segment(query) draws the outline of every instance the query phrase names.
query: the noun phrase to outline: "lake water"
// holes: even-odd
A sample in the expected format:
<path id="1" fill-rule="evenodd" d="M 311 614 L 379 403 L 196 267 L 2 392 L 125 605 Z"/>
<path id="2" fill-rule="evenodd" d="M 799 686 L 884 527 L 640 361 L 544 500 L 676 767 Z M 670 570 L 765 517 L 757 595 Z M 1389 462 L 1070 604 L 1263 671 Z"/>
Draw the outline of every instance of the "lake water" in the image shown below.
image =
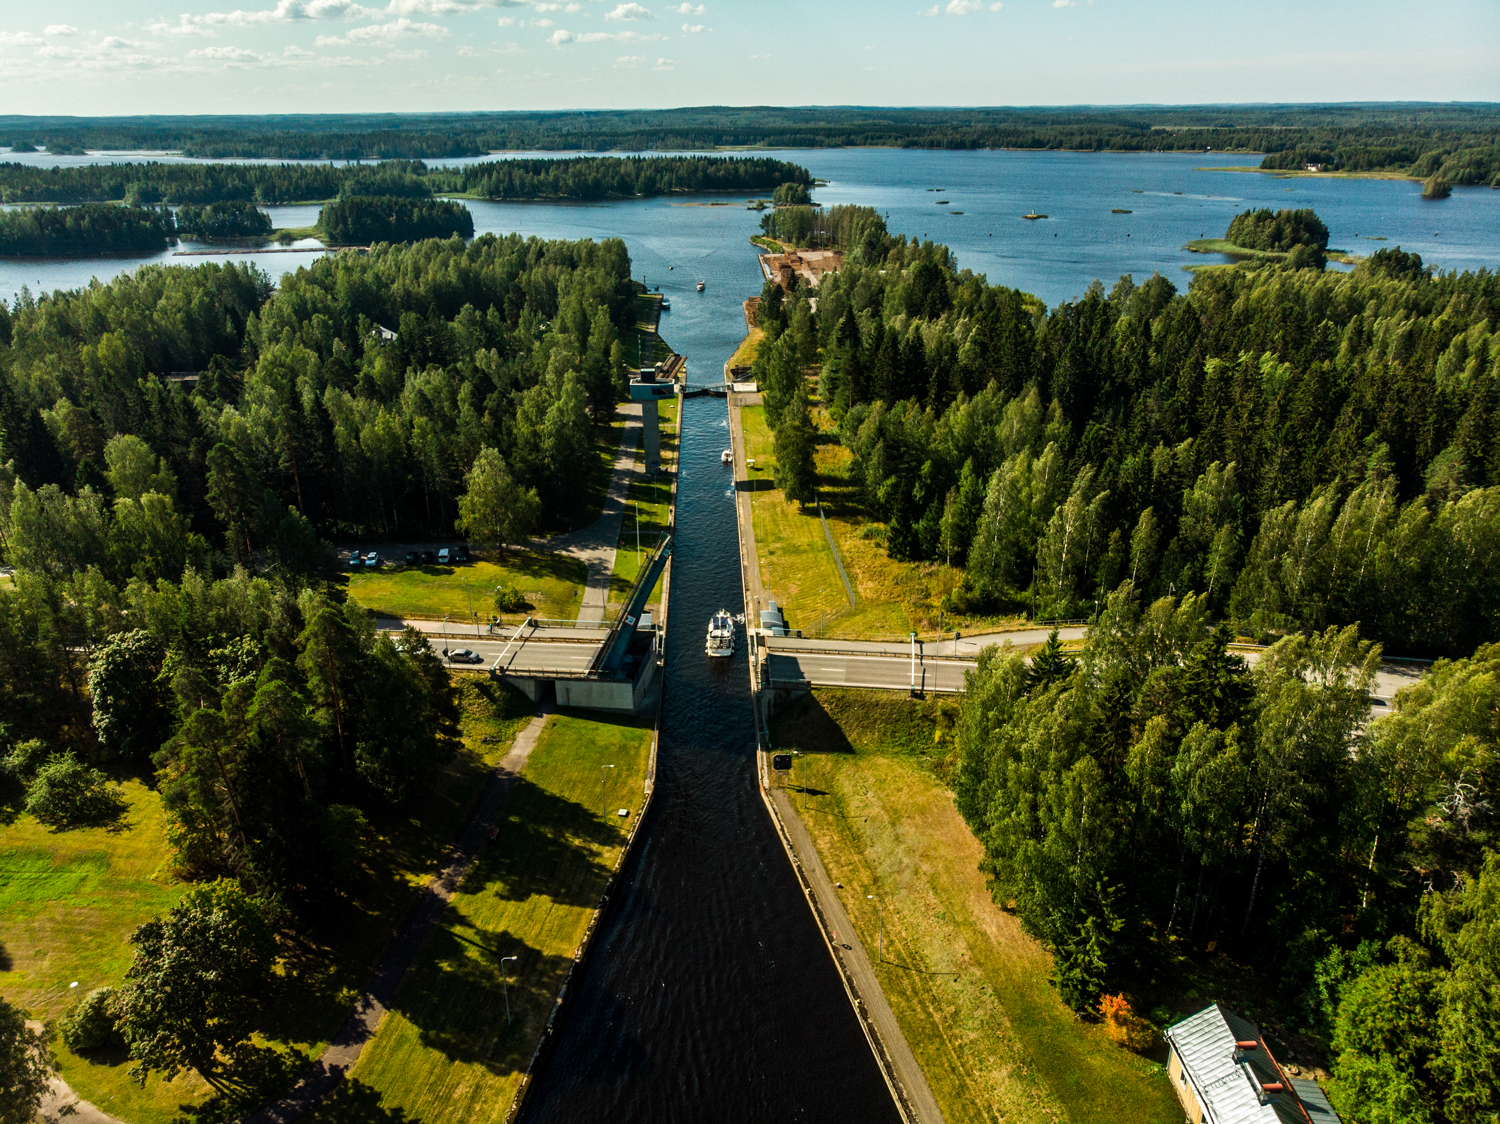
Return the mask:
<path id="1" fill-rule="evenodd" d="M 1252 207 L 1313 207 L 1331 230 L 1331 246 L 1363 254 L 1398 244 L 1444 270 L 1500 269 L 1500 190 L 1461 187 L 1447 201 L 1422 200 L 1418 184 L 1403 180 L 1289 179 L 1215 169 L 1254 162 L 1254 156 L 1206 154 L 1111 154 L 873 149 L 781 150 L 776 156 L 804 165 L 829 184 L 814 193 L 819 202 L 870 204 L 884 213 L 891 231 L 951 245 L 961 267 L 1035 294 L 1051 305 L 1078 297 L 1096 277 L 1110 286 L 1120 275 L 1162 273 L 1183 289 L 1191 279 L 1185 267 L 1224 259 L 1181 249 L 1192 238 L 1222 236 L 1233 214 Z M 747 295 L 759 285 L 742 265 L 755 254 L 746 239 L 758 230 L 759 215 L 740 206 L 683 206 L 681 200 L 648 199 L 594 205 L 469 203 L 477 230 L 562 238 L 625 237 L 639 276 L 675 296 L 692 291 L 692 281 L 746 277 L 736 295 Z M 191 264 L 212 260 L 251 261 L 275 277 L 308 263 L 309 253 L 177 257 L 177 251 L 207 247 L 186 244 L 145 258 L 98 260 L 0 260 L 0 299 L 13 300 L 24 283 L 34 291 L 73 288 L 135 268 L 144 261 Z M 305 226 L 316 220 L 316 207 L 268 207 L 276 226 Z M 27 162 L 82 163 L 102 157 L 55 157 L 28 153 Z M 1034 211 L 1049 216 L 1029 222 L 1019 216 Z"/>

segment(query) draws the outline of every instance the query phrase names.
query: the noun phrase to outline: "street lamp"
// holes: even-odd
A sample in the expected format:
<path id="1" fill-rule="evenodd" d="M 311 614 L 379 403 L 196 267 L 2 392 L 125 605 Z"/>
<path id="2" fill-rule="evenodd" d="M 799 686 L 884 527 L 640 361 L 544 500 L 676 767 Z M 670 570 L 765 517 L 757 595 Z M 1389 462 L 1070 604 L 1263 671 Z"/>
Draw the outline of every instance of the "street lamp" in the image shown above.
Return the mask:
<path id="1" fill-rule="evenodd" d="M 876 901 L 877 906 L 878 920 L 877 960 L 883 962 L 883 902 L 876 899 L 874 895 L 867 895 L 868 900 Z"/>
<path id="2" fill-rule="evenodd" d="M 604 770 L 615 768 L 615 765 L 611 764 L 601 766 L 601 818 L 607 817 L 607 811 L 605 805 L 605 777 Z"/>
<path id="3" fill-rule="evenodd" d="M 517 956 L 501 957 L 502 982 L 505 998 L 505 1002 L 507 1018 L 507 1024 L 511 1024 L 511 1014 L 508 1002 L 508 981 L 505 972 L 504 965 L 508 962 L 514 962 L 518 960 Z"/>

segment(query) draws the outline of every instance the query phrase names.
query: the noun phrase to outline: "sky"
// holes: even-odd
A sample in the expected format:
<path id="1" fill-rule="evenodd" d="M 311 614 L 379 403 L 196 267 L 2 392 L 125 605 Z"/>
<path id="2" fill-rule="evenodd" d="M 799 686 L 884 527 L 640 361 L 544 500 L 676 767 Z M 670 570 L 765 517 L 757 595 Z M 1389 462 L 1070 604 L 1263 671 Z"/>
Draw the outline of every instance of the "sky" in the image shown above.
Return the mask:
<path id="1" fill-rule="evenodd" d="M 678 0 L 239 0 L 246 8 L 215 0 L 0 0 L 0 104 L 8 114 L 60 114 L 352 112 L 662 107 L 711 104 L 1018 105 L 1354 101 L 1500 101 L 1500 2 L 1493 0 L 943 0 Z"/>

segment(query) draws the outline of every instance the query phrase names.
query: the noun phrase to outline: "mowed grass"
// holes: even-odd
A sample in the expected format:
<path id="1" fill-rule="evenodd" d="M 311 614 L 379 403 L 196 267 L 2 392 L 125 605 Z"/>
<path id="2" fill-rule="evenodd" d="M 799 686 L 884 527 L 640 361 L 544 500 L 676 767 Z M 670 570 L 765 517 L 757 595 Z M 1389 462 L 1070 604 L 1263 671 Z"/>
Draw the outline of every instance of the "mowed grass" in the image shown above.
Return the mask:
<path id="1" fill-rule="evenodd" d="M 559 989 L 641 805 L 652 734 L 644 721 L 613 722 L 565 711 L 551 717 L 507 803 L 498 838 L 486 844 L 466 880 L 425 943 L 390 1012 L 353 1071 L 354 1078 L 377 1091 L 384 1110 L 413 1120 L 483 1122 L 504 1120 Z M 503 976 L 507 979 L 511 1020 L 507 1022 Z M 608 813 L 601 817 L 601 778 Z M 314 1119 L 327 1122 L 335 1117 L 320 1112 Z M 629 808 L 629 817 L 617 817 L 618 808 Z"/>
<path id="2" fill-rule="evenodd" d="M 751 366 L 754 362 L 765 335 L 764 329 L 752 326 L 728 362 L 730 368 L 742 366 Z"/>
<path id="3" fill-rule="evenodd" d="M 466 679 L 461 689 L 463 747 L 450 763 L 435 770 L 431 783 L 400 807 L 372 814 L 361 847 L 362 865 L 348 884 L 348 899 L 308 911 L 298 942 L 282 944 L 283 961 L 267 990 L 256 1043 L 288 1052 L 286 1069 L 295 1070 L 298 1058 L 315 1055 L 343 1022 L 390 938 L 410 908 L 417 890 L 437 870 L 482 790 L 491 769 L 530 715 L 530 706 L 517 692 L 489 681 Z M 120 985 L 131 959 L 128 937 L 139 924 L 175 905 L 186 885 L 174 878 L 160 796 L 137 780 L 125 781 L 126 813 L 113 827 L 50 831 L 22 812 L 0 825 L 0 994 L 42 1019 L 59 1017 L 75 998 L 100 985 Z M 80 1096 L 129 1124 L 168 1124 L 209 1101 L 212 1089 L 192 1071 L 168 1083 L 154 1076 L 138 1087 L 122 1052 L 75 1056 L 59 1040 L 54 1044 L 64 1077 Z M 268 1098 L 290 1086 L 289 1073 L 280 1083 L 263 1090 Z"/>
<path id="4" fill-rule="evenodd" d="M 983 850 L 955 809 L 951 793 L 938 777 L 946 762 L 956 703 L 937 701 L 920 703 L 879 692 L 818 691 L 781 715 L 772 726 L 773 745 L 804 750 L 791 779 L 796 808 L 808 807 L 802 814 L 829 875 L 843 884 L 845 905 L 873 961 L 881 922 L 873 894 L 883 909 L 883 960 L 876 966 L 881 985 L 949 1124 L 1001 1120 L 1055 1120 L 1125 1124 L 1174 1124 L 1183 1117 L 1162 1067 L 1111 1044 L 1098 1026 L 1081 1022 L 1061 1003 L 1050 983 L 1052 958 L 992 901 L 978 866 Z"/>
<path id="5" fill-rule="evenodd" d="M 623 602 L 669 523 L 672 480 L 669 475 L 660 475 L 653 481 L 642 474 L 635 477 L 629 486 L 626 511 L 622 522 L 611 580 L 609 599 L 611 610 Z M 677 461 L 678 438 L 677 425 L 678 402 L 676 398 L 655 403 L 659 416 L 662 459 L 664 467 L 674 467 Z M 659 605 L 661 583 L 659 582 L 647 605 Z M 638 466 L 644 468 L 644 459 L 637 459 Z"/>
<path id="6" fill-rule="evenodd" d="M 480 559 L 458 566 L 384 566 L 375 572 L 355 571 L 348 574 L 349 596 L 366 608 L 400 617 L 445 618 L 472 623 L 471 610 L 482 624 L 495 614 L 494 591 L 501 584 L 520 590 L 531 608 L 523 614 L 509 614 L 514 620 L 526 614 L 553 619 L 575 619 L 588 570 L 582 561 L 557 553 L 527 549 L 508 549 L 496 560 Z"/>
<path id="7" fill-rule="evenodd" d="M 746 456 L 757 462 L 749 472 L 752 488 L 752 516 L 762 588 L 786 611 L 790 627 L 815 632 L 823 622 L 849 609 L 849 602 L 815 507 L 801 509 L 797 503 L 786 501 L 773 484 L 775 461 L 772 435 L 761 406 L 740 409 Z"/>

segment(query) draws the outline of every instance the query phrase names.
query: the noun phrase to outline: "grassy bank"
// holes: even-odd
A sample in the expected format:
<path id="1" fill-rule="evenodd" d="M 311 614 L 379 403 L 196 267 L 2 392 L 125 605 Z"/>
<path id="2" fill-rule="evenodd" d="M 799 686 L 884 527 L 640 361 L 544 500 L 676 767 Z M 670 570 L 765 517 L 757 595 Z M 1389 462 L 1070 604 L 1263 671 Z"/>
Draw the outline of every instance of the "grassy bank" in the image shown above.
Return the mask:
<path id="1" fill-rule="evenodd" d="M 462 1120 L 469 1124 L 503 1120 L 609 874 L 618 861 L 629 826 L 640 811 L 652 733 L 645 722 L 617 723 L 566 712 L 552 717 L 509 798 L 498 838 L 484 847 L 467 879 L 426 941 L 390 1012 L 352 1074 L 374 1092 L 385 1112 L 423 1121 Z M 605 779 L 608 816 L 601 816 L 601 776 Z M 330 1108 L 312 1118 L 327 1123 L 340 1117 Z M 619 808 L 630 809 L 628 818 L 614 815 Z"/>
<path id="2" fill-rule="evenodd" d="M 784 500 L 771 481 L 775 463 L 772 435 L 760 406 L 740 410 L 747 457 L 755 458 L 753 519 L 762 586 L 788 610 L 789 624 L 808 633 L 832 637 L 905 639 L 910 631 L 935 635 L 940 619 L 944 629 L 969 632 L 1003 623 L 1010 617 L 940 616 L 942 598 L 962 581 L 962 571 L 939 562 L 899 562 L 886 556 L 884 527 L 863 515 L 856 484 L 847 477 L 852 455 L 838 441 L 826 410 L 814 408 L 814 421 L 820 432 L 816 455 L 821 503 L 844 567 L 857 596 L 851 608 L 815 507 L 802 511 Z"/>
<path id="3" fill-rule="evenodd" d="M 660 474 L 655 480 L 639 475 L 630 483 L 626 513 L 622 522 L 611 580 L 609 599 L 611 612 L 624 600 L 661 535 L 667 529 L 670 512 L 672 477 Z M 657 401 L 663 467 L 676 468 L 678 449 L 678 399 Z M 649 605 L 656 606 L 659 601 L 660 587 L 660 583 Z M 643 450 L 638 450 L 637 467 L 644 469 Z"/>
<path id="4" fill-rule="evenodd" d="M 584 562 L 558 553 L 530 550 L 507 550 L 495 561 L 480 559 L 459 566 L 388 566 L 374 572 L 351 572 L 347 577 L 349 596 L 366 608 L 400 617 L 450 618 L 459 625 L 472 625 L 471 610 L 483 624 L 495 612 L 494 589 L 501 584 L 520 590 L 530 606 L 526 613 L 552 619 L 576 617 L 587 570 Z"/>
<path id="5" fill-rule="evenodd" d="M 1183 248 L 1195 253 L 1215 253 L 1248 260 L 1282 261 L 1290 255 L 1286 252 L 1276 252 L 1245 248 L 1223 238 L 1204 238 L 1190 241 Z M 1359 256 L 1343 250 L 1331 250 L 1325 250 L 1325 255 L 1329 260 L 1347 264 L 1353 264 L 1361 260 Z"/>
<path id="6" fill-rule="evenodd" d="M 529 707 L 517 693 L 488 682 L 470 681 L 461 694 L 464 747 L 428 788 L 400 808 L 372 815 L 361 843 L 362 867 L 345 900 L 323 904 L 305 917 L 297 943 L 283 943 L 279 971 L 268 990 L 255 1041 L 282 1053 L 282 1062 L 262 1075 L 264 1087 L 246 1095 L 270 1097 L 284 1091 L 302 1060 L 317 1053 L 343 1022 L 390 937 L 411 906 L 416 891 L 439 865 L 483 788 L 488 773 L 529 715 Z M 58 831 L 45 828 L 27 814 L 11 811 L 0 825 L 0 993 L 42 1019 L 58 1018 L 79 995 L 104 984 L 120 985 L 131 958 L 127 939 L 137 926 L 175 903 L 185 886 L 174 877 L 160 796 L 136 779 L 124 783 L 127 811 L 114 825 Z M 130 1124 L 165 1124 L 204 1111 L 212 1090 L 193 1072 L 169 1082 L 150 1077 L 142 1088 L 131 1079 L 123 1051 L 76 1056 L 56 1042 L 63 1076 L 80 1096 Z"/>
<path id="7" fill-rule="evenodd" d="M 1099 1027 L 1082 1023 L 1061 1003 L 1050 983 L 1051 957 L 991 900 L 978 864 L 983 851 L 958 814 L 942 779 L 956 703 L 936 701 L 919 703 L 881 692 L 817 691 L 772 722 L 773 746 L 804 750 L 792 775 L 795 800 L 829 874 L 842 884 L 845 904 L 873 960 L 879 937 L 884 954 L 876 969 L 882 986 L 949 1124 L 999 1120 L 1111 1121 L 1120 1124 L 1174 1124 L 1183 1116 L 1161 1067 L 1111 1044 Z"/>

